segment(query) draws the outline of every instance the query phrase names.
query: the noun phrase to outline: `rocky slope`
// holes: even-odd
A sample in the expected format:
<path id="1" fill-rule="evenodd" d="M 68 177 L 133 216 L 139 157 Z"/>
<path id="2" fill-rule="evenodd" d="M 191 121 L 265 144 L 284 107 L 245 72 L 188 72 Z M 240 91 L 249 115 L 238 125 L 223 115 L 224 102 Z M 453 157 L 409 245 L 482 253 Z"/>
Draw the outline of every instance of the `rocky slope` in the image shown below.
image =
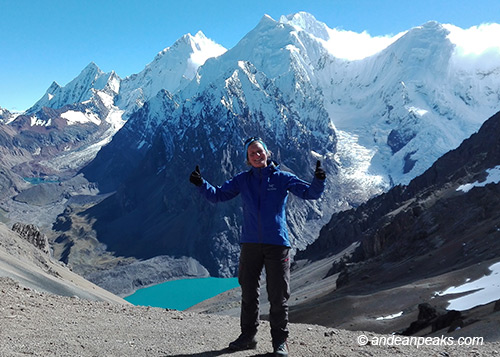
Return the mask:
<path id="1" fill-rule="evenodd" d="M 233 317 L 172 311 L 157 308 L 135 307 L 102 302 L 95 302 L 37 292 L 20 286 L 11 280 L 0 277 L 0 289 L 2 300 L 0 315 L 2 322 L 0 333 L 0 355 L 10 355 L 59 356 L 63 355 L 98 356 L 218 356 L 230 353 L 232 356 L 267 355 L 272 351 L 268 323 L 263 322 L 257 335 L 258 347 L 255 351 L 232 352 L 225 347 L 239 335 L 239 319 Z M 368 332 L 353 332 L 314 325 L 291 324 L 291 336 L 288 341 L 291 356 L 391 356 L 398 354 L 409 356 L 489 356 L 499 354 L 500 342 L 484 342 L 479 345 L 460 346 L 457 341 L 443 340 L 438 336 L 426 346 L 417 346 L 417 342 L 404 341 L 384 343 L 392 335 L 379 335 Z"/>
<path id="2" fill-rule="evenodd" d="M 228 353 L 236 356 L 265 355 L 272 350 L 268 323 L 263 321 L 257 334 L 258 346 L 255 351 L 231 352 L 225 347 L 239 335 L 239 319 L 235 317 L 133 306 L 76 275 L 60 264 L 53 261 L 47 254 L 0 223 L 0 295 L 2 303 L 0 307 L 0 355 L 9 355 L 29 354 L 37 356 L 56 356 L 67 355 L 90 356 L 102 355 L 115 356 L 131 355 L 138 356 L 216 356 Z M 400 340 L 394 343 L 394 336 L 360 331 L 351 331 L 309 324 L 290 324 L 291 334 L 288 344 L 294 356 L 330 355 L 357 356 L 361 355 L 388 356 L 399 353 L 409 356 L 433 355 L 482 356 L 498 353 L 500 346 L 498 340 L 489 335 L 467 346 L 458 345 L 459 334 L 435 338 L 433 343 L 422 345 L 424 341 Z M 25 236 L 33 227 L 17 227 Z"/>
<path id="3" fill-rule="evenodd" d="M 107 291 L 93 284 L 72 272 L 65 266 L 52 258 L 48 253 L 43 251 L 47 248 L 44 242 L 46 238 L 33 226 L 28 226 L 20 224 L 16 225 L 17 233 L 0 223 L 0 276 L 14 279 L 23 285 L 41 291 L 64 296 L 77 297 L 90 300 L 105 301 L 122 304 L 128 304 L 127 302 Z M 36 247 L 32 242 L 39 244 Z"/>

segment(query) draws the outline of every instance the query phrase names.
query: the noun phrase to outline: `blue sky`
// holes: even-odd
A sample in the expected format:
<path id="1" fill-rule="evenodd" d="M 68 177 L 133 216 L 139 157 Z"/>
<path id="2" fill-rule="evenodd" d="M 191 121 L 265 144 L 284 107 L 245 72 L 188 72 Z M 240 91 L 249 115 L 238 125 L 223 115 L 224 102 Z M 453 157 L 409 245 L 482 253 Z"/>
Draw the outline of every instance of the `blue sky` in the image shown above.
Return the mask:
<path id="1" fill-rule="evenodd" d="M 484 23 L 500 23 L 500 0 L 449 0 L 445 1 L 435 0 L 398 1 L 392 0 L 256 0 L 252 1 L 222 0 L 98 0 L 0 0 L 0 107 L 12 110 L 24 110 L 31 106 L 42 96 L 53 81 L 63 86 L 77 76 L 86 65 L 93 61 L 105 72 L 115 71 L 122 78 L 141 71 L 154 57 L 158 52 L 172 45 L 178 38 L 187 33 L 194 34 L 200 30 L 208 37 L 227 48 L 231 48 L 248 32 L 255 27 L 265 13 L 277 20 L 280 16 L 302 11 L 308 12 L 330 27 L 358 32 L 366 31 L 373 36 L 396 34 L 431 20 L 467 28 Z"/>

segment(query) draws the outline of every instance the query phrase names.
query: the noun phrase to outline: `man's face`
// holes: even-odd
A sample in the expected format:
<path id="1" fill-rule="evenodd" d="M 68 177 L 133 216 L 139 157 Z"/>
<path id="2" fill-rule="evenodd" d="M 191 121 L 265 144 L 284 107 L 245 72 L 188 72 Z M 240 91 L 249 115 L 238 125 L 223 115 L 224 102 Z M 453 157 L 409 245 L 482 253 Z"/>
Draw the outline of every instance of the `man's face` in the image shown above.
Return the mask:
<path id="1" fill-rule="evenodd" d="M 268 157 L 266 151 L 260 142 L 256 141 L 251 144 L 248 148 L 247 154 L 248 160 L 251 165 L 252 166 L 256 168 L 260 168 L 268 166 L 267 165 L 267 159 Z"/>

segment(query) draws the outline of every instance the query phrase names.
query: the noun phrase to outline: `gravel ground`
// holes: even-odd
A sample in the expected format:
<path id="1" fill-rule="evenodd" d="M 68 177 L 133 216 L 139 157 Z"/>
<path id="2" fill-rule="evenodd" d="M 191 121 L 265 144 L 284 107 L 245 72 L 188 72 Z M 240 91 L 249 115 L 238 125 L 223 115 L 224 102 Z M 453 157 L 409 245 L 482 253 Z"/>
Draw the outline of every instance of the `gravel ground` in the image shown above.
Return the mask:
<path id="1" fill-rule="evenodd" d="M 258 333 L 258 347 L 254 351 L 232 352 L 226 349 L 228 343 L 239 335 L 239 320 L 235 317 L 205 314 L 93 301 L 38 292 L 22 286 L 10 278 L 0 278 L 0 356 L 190 356 L 267 356 L 271 350 L 268 322 L 263 322 Z M 481 346 L 414 346 L 401 345 L 396 346 L 382 345 L 382 338 L 392 337 L 375 334 L 334 329 L 315 325 L 292 324 L 289 345 L 290 356 L 395 356 L 500 356 L 500 342 L 485 343 Z M 364 334 L 370 343 L 362 346 L 357 342 Z"/>

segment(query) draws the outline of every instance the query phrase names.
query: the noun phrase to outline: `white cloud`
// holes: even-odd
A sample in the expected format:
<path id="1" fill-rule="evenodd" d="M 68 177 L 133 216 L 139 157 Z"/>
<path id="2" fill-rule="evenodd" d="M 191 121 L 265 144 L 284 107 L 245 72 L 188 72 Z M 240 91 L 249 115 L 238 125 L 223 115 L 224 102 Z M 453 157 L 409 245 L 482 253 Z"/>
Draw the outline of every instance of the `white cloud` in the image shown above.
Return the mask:
<path id="1" fill-rule="evenodd" d="M 442 25 L 451 32 L 448 36 L 449 40 L 456 46 L 454 60 L 456 65 L 462 68 L 467 69 L 481 68 L 484 70 L 492 70 L 496 68 L 500 68 L 500 24 L 492 23 L 472 27 L 465 29 L 449 24 Z"/>
<path id="2" fill-rule="evenodd" d="M 481 55 L 485 53 L 493 51 L 496 52 L 500 52 L 500 24 L 493 23 L 491 24 L 483 24 L 465 29 L 449 24 L 442 25 L 451 32 L 448 37 L 450 41 L 456 45 L 457 54 L 464 56 L 473 55 Z"/>
<path id="3" fill-rule="evenodd" d="M 450 24 L 443 24 L 443 27 L 450 31 L 448 37 L 451 42 L 456 45 L 455 56 L 462 65 L 470 65 L 475 64 L 474 68 L 486 65 L 486 67 L 497 67 L 500 62 L 500 24 L 494 23 L 489 23 L 464 29 Z M 386 48 L 404 35 L 406 31 L 396 35 L 372 36 L 366 31 L 359 33 L 351 31 L 327 28 L 330 37 L 328 41 L 321 40 L 325 46 L 335 57 L 350 60 L 357 60 L 365 58 L 375 54 Z"/>
<path id="4" fill-rule="evenodd" d="M 350 60 L 359 60 L 375 54 L 386 48 L 406 33 L 407 32 L 402 32 L 394 36 L 390 35 L 372 37 L 368 32 L 364 31 L 361 33 L 350 31 L 334 29 L 328 29 L 330 37 L 329 41 L 324 41 L 325 46 L 335 57 Z"/>

